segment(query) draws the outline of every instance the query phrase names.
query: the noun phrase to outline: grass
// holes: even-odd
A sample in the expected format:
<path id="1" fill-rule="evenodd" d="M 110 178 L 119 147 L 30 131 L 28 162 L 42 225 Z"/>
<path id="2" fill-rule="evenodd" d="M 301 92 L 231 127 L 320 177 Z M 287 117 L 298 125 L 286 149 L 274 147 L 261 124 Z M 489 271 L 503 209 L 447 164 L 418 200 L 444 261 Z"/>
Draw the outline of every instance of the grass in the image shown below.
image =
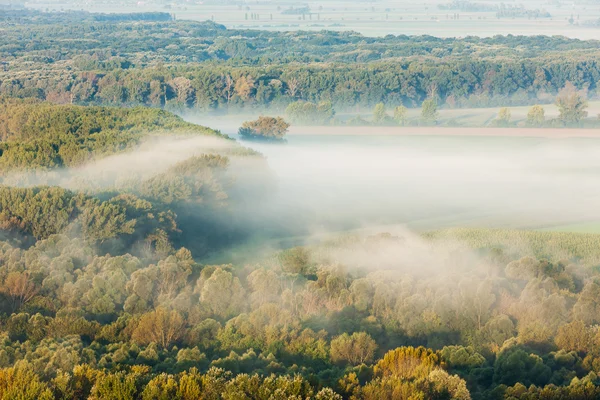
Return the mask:
<path id="1" fill-rule="evenodd" d="M 499 249 L 506 255 L 513 258 L 529 255 L 539 258 L 543 258 L 553 261 L 565 260 L 578 261 L 587 266 L 595 266 L 600 265 L 600 234 L 594 233 L 583 233 L 548 231 L 532 231 L 501 229 L 453 228 L 428 232 L 423 234 L 424 237 L 433 240 L 457 240 L 464 243 L 471 248 L 484 250 Z"/>

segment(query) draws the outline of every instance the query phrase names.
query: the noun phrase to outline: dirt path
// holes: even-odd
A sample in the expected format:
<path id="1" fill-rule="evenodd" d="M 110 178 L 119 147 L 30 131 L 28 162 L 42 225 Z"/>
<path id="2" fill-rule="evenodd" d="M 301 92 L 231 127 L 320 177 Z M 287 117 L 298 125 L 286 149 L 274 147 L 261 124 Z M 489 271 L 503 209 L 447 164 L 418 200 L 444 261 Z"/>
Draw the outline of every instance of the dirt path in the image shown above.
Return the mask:
<path id="1" fill-rule="evenodd" d="M 600 138 L 600 130 L 594 129 L 520 128 L 483 128 L 461 127 L 352 127 L 345 126 L 333 127 L 324 126 L 308 127 L 292 126 L 289 131 L 289 135 L 392 135 L 415 136 L 489 136 L 512 137 L 534 137 L 557 138 Z"/>

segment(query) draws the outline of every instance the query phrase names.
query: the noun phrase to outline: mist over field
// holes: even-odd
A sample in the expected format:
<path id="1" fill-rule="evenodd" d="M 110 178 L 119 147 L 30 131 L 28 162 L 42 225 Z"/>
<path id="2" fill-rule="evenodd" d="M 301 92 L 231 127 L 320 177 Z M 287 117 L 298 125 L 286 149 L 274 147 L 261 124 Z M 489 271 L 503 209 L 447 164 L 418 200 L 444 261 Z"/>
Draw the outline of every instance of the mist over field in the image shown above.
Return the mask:
<path id="1" fill-rule="evenodd" d="M 292 135 L 282 144 L 241 141 L 241 145 L 259 151 L 267 161 L 230 155 L 229 181 L 238 193 L 231 193 L 235 206 L 214 215 L 217 220 L 224 218 L 232 229 L 246 232 L 249 240 L 259 238 L 278 241 L 296 237 L 291 243 L 299 244 L 319 236 L 335 235 L 345 230 L 358 230 L 372 233 L 389 231 L 389 227 L 402 226 L 418 231 L 464 226 L 483 228 L 523 228 L 538 229 L 600 220 L 600 209 L 596 206 L 600 200 L 600 141 L 584 138 L 550 139 L 513 136 L 505 138 L 493 136 L 494 130 L 489 130 L 490 137 L 378 135 L 377 128 L 370 128 L 369 133 L 361 136 L 331 136 L 310 134 L 315 128 L 305 127 L 302 134 Z M 151 179 L 190 157 L 211 153 L 227 153 L 238 147 L 234 141 L 211 137 L 167 137 L 158 135 L 147 140 L 138 148 L 77 167 L 48 172 L 10 173 L 1 179 L 4 184 L 21 186 L 56 185 L 73 190 L 101 191 L 123 188 L 134 182 Z"/>
<path id="2" fill-rule="evenodd" d="M 277 179 L 278 188 L 267 208 L 271 211 L 278 210 L 293 221 L 294 216 L 301 214 L 303 223 L 313 223 L 315 229 L 324 229 L 377 226 L 402 223 L 425 229 L 462 225 L 484 227 L 538 228 L 583 220 L 598 220 L 600 213 L 596 206 L 600 198 L 600 162 L 597 157 L 600 143 L 587 139 L 571 139 L 561 140 L 522 138 L 491 138 L 378 136 L 375 127 L 368 134 L 360 137 L 325 137 L 293 135 L 283 145 L 244 143 L 264 154 Z"/>

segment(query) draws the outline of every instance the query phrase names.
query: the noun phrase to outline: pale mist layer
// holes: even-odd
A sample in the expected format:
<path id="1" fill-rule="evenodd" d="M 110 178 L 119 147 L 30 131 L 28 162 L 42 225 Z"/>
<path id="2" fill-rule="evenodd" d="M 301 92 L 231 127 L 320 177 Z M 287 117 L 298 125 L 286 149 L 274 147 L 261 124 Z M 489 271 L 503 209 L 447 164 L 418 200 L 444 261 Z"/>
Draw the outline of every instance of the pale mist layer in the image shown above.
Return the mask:
<path id="1" fill-rule="evenodd" d="M 600 180 L 600 140 L 582 139 L 561 140 L 521 138 L 421 137 L 382 137 L 371 131 L 367 136 L 356 137 L 304 135 L 292 135 L 284 145 L 244 143 L 264 154 L 280 185 L 269 210 L 277 210 L 276 216 L 287 215 L 288 221 L 312 223 L 311 231 L 326 232 L 336 228 L 344 229 L 402 224 L 418 229 L 460 226 L 525 228 L 550 228 L 565 224 L 600 220 Z"/>
<path id="2" fill-rule="evenodd" d="M 533 138 L 378 136 L 374 129 L 366 136 L 290 135 L 286 144 L 241 143 L 265 155 L 271 174 L 265 174 L 264 163 L 253 157 L 231 157 L 231 172 L 234 191 L 241 187 L 231 198 L 236 201 L 227 209 L 214 214 L 216 220 L 224 219 L 229 227 L 247 232 L 252 237 L 272 240 L 275 247 L 300 244 L 307 238 L 356 229 L 363 229 L 370 233 L 388 231 L 391 226 L 404 225 L 416 231 L 459 226 L 526 228 L 552 228 L 567 224 L 600 220 L 600 139 L 570 139 L 560 140 Z M 211 137 L 171 138 L 153 138 L 136 150 L 102 159 L 82 167 L 45 174 L 14 174 L 2 179 L 4 184 L 25 186 L 43 184 L 58 185 L 72 189 L 94 191 L 124 187 L 132 180 L 147 179 L 192 156 L 207 153 L 228 153 L 237 146 L 235 142 Z"/>

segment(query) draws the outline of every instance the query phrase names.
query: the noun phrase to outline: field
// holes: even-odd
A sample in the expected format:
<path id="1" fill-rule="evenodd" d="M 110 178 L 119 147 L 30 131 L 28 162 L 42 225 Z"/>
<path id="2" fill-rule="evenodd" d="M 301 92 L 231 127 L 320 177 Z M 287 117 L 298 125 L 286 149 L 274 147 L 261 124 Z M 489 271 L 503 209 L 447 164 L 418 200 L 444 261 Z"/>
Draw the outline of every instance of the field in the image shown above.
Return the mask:
<path id="1" fill-rule="evenodd" d="M 437 0 L 422 2 L 389 1 L 372 3 L 364 2 L 314 1 L 302 2 L 262 2 L 224 5 L 207 2 L 186 2 L 122 1 L 89 1 L 85 2 L 60 0 L 53 2 L 43 0 L 26 3 L 28 7 L 53 10 L 72 9 L 83 9 L 95 12 L 131 12 L 154 11 L 171 12 L 177 19 L 204 20 L 213 20 L 230 28 L 245 28 L 282 31 L 297 30 L 318 30 L 355 31 L 368 36 L 383 36 L 387 34 L 430 35 L 442 37 L 493 36 L 498 34 L 533 35 L 560 35 L 583 39 L 594 39 L 598 37 L 599 29 L 582 26 L 600 18 L 600 6 L 583 3 L 559 2 L 551 3 L 537 0 L 522 2 L 527 10 L 547 10 L 551 18 L 497 18 L 496 12 L 475 12 L 441 9 L 437 6 L 450 2 Z M 286 9 L 310 6 L 310 14 L 282 14 Z M 483 0 L 476 2 L 496 6 L 497 2 Z M 573 25 L 567 21 L 573 17 Z"/>
<path id="2" fill-rule="evenodd" d="M 527 254 L 535 257 L 548 259 L 553 261 L 578 259 L 587 265 L 594 266 L 600 264 L 600 235 L 588 233 L 554 232 L 544 232 L 513 230 L 487 229 L 473 229 L 459 228 L 434 231 L 423 234 L 427 238 L 437 240 L 451 239 L 460 241 L 475 249 L 490 249 L 495 248 L 500 249 L 510 256 Z"/>

